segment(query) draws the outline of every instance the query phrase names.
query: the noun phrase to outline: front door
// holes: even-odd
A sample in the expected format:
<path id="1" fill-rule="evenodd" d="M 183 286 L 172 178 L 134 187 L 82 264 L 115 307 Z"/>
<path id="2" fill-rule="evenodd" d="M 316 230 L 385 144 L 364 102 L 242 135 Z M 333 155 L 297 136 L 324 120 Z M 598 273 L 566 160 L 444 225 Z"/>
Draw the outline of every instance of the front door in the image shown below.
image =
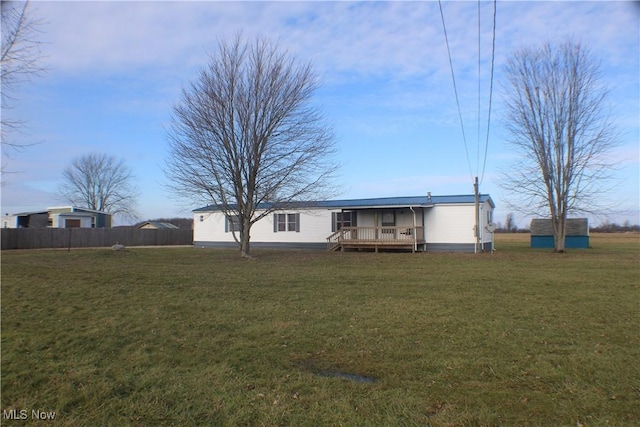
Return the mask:
<path id="1" fill-rule="evenodd" d="M 383 235 L 382 238 L 387 240 L 388 238 L 395 239 L 396 223 L 396 214 L 394 210 L 383 210 L 381 218 L 381 223 L 382 227 L 381 231 Z"/>

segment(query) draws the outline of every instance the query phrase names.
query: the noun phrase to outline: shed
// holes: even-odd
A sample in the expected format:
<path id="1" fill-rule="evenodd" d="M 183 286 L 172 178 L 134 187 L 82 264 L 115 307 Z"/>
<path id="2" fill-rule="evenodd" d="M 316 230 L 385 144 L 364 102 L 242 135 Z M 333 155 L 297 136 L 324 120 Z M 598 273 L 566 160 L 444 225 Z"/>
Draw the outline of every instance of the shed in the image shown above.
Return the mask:
<path id="1" fill-rule="evenodd" d="M 567 228 L 565 242 L 565 248 L 570 249 L 582 249 L 589 248 L 589 227 L 587 218 L 569 218 L 567 221 Z M 553 229 L 551 219 L 532 219 L 530 226 L 531 233 L 530 248 L 555 248 L 555 243 Z"/>

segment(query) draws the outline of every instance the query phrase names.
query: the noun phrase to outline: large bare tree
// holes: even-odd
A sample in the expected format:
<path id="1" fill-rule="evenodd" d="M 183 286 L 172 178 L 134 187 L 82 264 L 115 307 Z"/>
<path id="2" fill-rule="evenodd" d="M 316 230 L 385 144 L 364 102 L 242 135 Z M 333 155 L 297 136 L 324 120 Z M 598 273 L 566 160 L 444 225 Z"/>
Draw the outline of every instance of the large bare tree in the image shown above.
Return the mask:
<path id="1" fill-rule="evenodd" d="M 123 160 L 104 154 L 93 153 L 75 158 L 70 165 L 63 171 L 61 184 L 58 189 L 58 194 L 62 200 L 76 206 L 106 212 L 129 219 L 137 219 L 136 204 L 138 195 L 133 173 Z"/>
<path id="2" fill-rule="evenodd" d="M 510 135 L 509 142 L 519 156 L 519 160 L 506 170 L 502 178 L 502 186 L 512 193 L 511 207 L 527 214 L 539 214 L 546 211 L 553 222 L 556 252 L 565 252 L 566 219 L 570 213 L 594 213 L 603 207 L 598 204 L 599 196 L 607 190 L 606 181 L 610 179 L 613 166 L 609 156 L 617 144 L 612 123 L 609 117 L 606 102 L 607 90 L 602 83 L 599 63 L 588 49 L 578 43 L 566 42 L 562 44 L 549 43 L 539 48 L 526 48 L 516 52 L 506 64 L 506 125 Z"/>
<path id="3" fill-rule="evenodd" d="M 214 204 L 231 220 L 234 237 L 239 246 L 241 256 L 250 257 L 250 232 L 252 225 L 272 212 L 326 196 L 332 191 L 331 178 L 336 169 L 333 157 L 335 149 L 332 129 L 312 101 L 312 97 L 318 86 L 318 78 L 310 64 L 301 63 L 268 39 L 258 38 L 249 42 L 238 36 L 230 42 L 220 41 L 217 51 L 192 83 L 183 90 L 181 101 L 173 108 L 173 120 L 169 135 L 169 155 L 166 169 L 172 190 L 178 195 L 196 201 Z"/>
<path id="4" fill-rule="evenodd" d="M 30 17 L 29 1 L 2 1 L 1 3 L 1 26 L 2 40 L 0 62 L 0 72 L 2 112 L 2 116 L 0 132 L 3 151 L 7 148 L 18 149 L 30 144 L 22 144 L 9 139 L 7 132 L 18 129 L 22 126 L 22 121 L 7 119 L 7 110 L 12 107 L 12 101 L 16 99 L 15 90 L 19 85 L 42 73 L 44 69 L 39 63 L 41 56 L 39 40 L 41 21 Z"/>

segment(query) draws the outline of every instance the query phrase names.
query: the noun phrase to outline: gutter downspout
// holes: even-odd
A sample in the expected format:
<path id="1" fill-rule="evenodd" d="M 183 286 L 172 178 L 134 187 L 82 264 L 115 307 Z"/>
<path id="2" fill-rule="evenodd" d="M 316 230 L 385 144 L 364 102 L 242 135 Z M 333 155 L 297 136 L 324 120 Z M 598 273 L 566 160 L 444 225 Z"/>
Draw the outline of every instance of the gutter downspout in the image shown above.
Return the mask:
<path id="1" fill-rule="evenodd" d="M 484 252 L 484 212 L 482 203 L 479 207 L 479 228 L 480 226 L 479 235 L 479 248 L 480 252 Z"/>
<path id="2" fill-rule="evenodd" d="M 417 250 L 417 238 L 416 219 L 416 213 L 413 207 L 409 205 L 409 209 L 412 211 L 413 215 L 413 230 L 414 250 L 414 254 Z"/>

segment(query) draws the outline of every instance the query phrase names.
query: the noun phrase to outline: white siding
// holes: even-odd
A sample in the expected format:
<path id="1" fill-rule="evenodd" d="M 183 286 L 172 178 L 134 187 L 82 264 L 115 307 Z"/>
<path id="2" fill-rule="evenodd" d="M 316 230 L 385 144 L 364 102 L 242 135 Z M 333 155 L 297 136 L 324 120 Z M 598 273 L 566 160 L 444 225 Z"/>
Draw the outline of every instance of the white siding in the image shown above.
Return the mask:
<path id="1" fill-rule="evenodd" d="M 474 228 L 475 218 L 473 205 L 437 205 L 433 207 L 425 210 L 425 239 L 427 243 L 475 243 Z"/>
<path id="2" fill-rule="evenodd" d="M 474 232 L 475 220 L 475 205 L 438 205 L 425 210 L 425 237 L 426 243 L 475 243 L 475 236 Z M 483 243 L 487 243 L 492 241 L 492 235 L 485 228 L 489 223 L 489 217 L 493 209 L 489 203 L 485 202 L 480 205 L 480 230 Z"/>
<path id="3" fill-rule="evenodd" d="M 278 243 L 326 243 L 326 239 L 331 233 L 331 212 L 339 212 L 339 210 L 314 209 L 303 211 L 283 211 L 277 213 L 300 213 L 300 232 L 290 231 L 274 232 L 274 213 L 270 214 L 255 223 L 251 229 L 251 242 Z M 225 216 L 220 212 L 195 212 L 194 217 L 194 242 L 234 242 L 233 234 L 225 231 Z"/>
<path id="4" fill-rule="evenodd" d="M 364 227 L 371 227 L 376 226 L 375 221 L 376 215 L 375 217 L 374 211 L 357 211 L 356 216 L 357 226 Z M 380 220 L 378 217 L 378 223 Z"/>
<path id="5" fill-rule="evenodd" d="M 414 216 L 412 211 L 408 208 L 404 208 L 402 209 L 377 209 L 357 211 L 357 226 L 362 227 L 382 226 L 382 213 L 385 211 L 395 211 L 395 216 L 396 226 L 414 226 Z M 416 226 L 422 226 L 422 208 L 414 208 Z"/>
<path id="6" fill-rule="evenodd" d="M 485 202 L 485 203 L 480 205 L 481 234 L 481 239 L 482 243 L 492 242 L 493 234 L 485 228 L 492 222 L 493 216 L 493 209 L 489 203 Z"/>
<path id="7" fill-rule="evenodd" d="M 414 217 L 413 213 L 409 208 L 404 209 L 396 210 L 396 226 L 414 226 Z M 422 208 L 414 208 L 416 219 L 416 226 L 422 226 Z"/>
<path id="8" fill-rule="evenodd" d="M 475 217 L 473 204 L 442 204 L 427 208 L 415 208 L 417 226 L 425 225 L 425 239 L 427 244 L 475 244 L 474 228 Z M 291 231 L 274 232 L 274 213 L 268 215 L 253 225 L 251 231 L 251 242 L 260 243 L 326 243 L 326 239 L 332 234 L 332 213 L 341 210 L 311 209 L 304 211 L 283 211 L 278 213 L 300 213 L 300 232 Z M 225 231 L 225 216 L 220 212 L 194 212 L 194 242 L 234 243 L 233 233 Z M 357 227 L 382 226 L 382 209 L 357 210 Z M 396 226 L 413 226 L 414 222 L 413 212 L 409 208 L 395 209 Z M 493 210 L 488 202 L 481 205 L 482 242 L 491 242 L 492 235 L 484 228 L 489 222 L 488 212 Z"/>
<path id="9" fill-rule="evenodd" d="M 4 215 L 2 218 L 2 228 L 17 228 L 17 216 L 13 215 Z"/>
<path id="10" fill-rule="evenodd" d="M 50 217 L 52 221 L 51 228 L 65 228 L 65 222 L 67 219 L 74 220 L 80 220 L 81 224 L 81 228 L 91 228 L 93 223 L 93 217 L 84 215 L 75 215 L 66 212 L 59 214 L 51 214 Z"/>

